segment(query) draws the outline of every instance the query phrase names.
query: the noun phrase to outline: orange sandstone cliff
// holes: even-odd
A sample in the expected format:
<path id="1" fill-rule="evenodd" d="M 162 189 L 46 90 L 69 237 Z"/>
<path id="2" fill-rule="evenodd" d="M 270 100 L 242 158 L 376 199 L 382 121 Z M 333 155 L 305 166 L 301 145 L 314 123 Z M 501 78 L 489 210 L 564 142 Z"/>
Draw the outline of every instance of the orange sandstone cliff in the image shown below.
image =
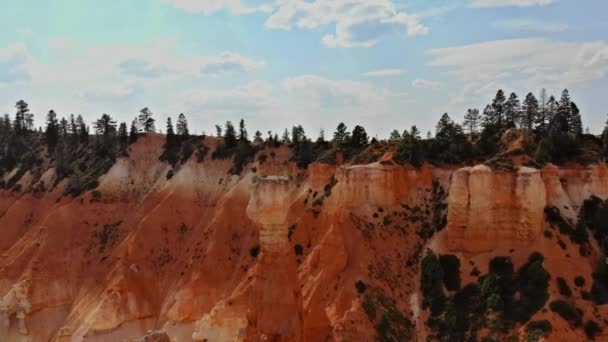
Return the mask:
<path id="1" fill-rule="evenodd" d="M 608 168 L 604 165 L 562 167 L 548 166 L 541 170 L 523 167 L 516 172 L 498 171 L 483 165 L 464 167 L 402 166 L 387 160 L 365 165 L 341 165 L 313 164 L 303 171 L 291 164 L 289 148 L 277 148 L 267 161 L 249 164 L 239 176 L 229 174 L 231 160 L 191 160 L 176 169 L 172 177 L 166 177 L 172 167 L 158 160 L 165 140 L 159 135 L 147 135 L 130 147 L 129 158 L 120 158 L 100 180 L 98 188 L 75 198 L 62 195 L 65 181 L 49 192 L 0 192 L 0 341 L 136 341 L 149 330 L 163 330 L 172 341 L 376 341 L 378 321 L 364 307 L 370 292 L 386 312 L 394 312 L 412 323 L 401 326 L 412 340 L 425 340 L 428 333 L 425 322 L 429 315 L 421 306 L 419 261 L 427 248 L 461 257 L 463 280 L 469 280 L 473 265 L 486 273 L 489 258 L 508 254 L 519 267 L 533 250 L 542 252 L 551 275 L 571 279 L 582 273 L 590 280 L 599 251 L 596 245 L 591 258 L 579 258 L 575 247 L 566 242 L 566 252 L 542 235 L 548 226 L 544 211 L 547 206 L 558 208 L 565 219 L 575 222 L 583 201 L 593 195 L 605 200 L 608 196 Z M 585 341 L 584 333 L 569 326 L 548 310 L 536 314 L 552 322 L 556 341 Z M 52 184 L 55 176 L 52 168 L 38 181 Z M 27 174 L 20 181 L 24 190 L 33 184 Z M 581 303 L 586 312 L 608 310 Z M 428 234 L 429 226 L 446 226 L 436 234 Z M 551 281 L 550 296 L 557 296 L 555 285 Z M 364 293 L 354 284 L 367 284 Z M 213 148 L 215 142 L 209 138 L 204 142 Z"/>

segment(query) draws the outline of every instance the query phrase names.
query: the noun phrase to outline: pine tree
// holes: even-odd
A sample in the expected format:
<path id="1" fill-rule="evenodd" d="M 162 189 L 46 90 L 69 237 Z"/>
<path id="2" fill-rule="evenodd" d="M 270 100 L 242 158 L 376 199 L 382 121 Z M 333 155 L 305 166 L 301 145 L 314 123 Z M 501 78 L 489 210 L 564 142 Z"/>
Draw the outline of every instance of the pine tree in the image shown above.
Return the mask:
<path id="1" fill-rule="evenodd" d="M 536 127 L 535 128 L 539 133 L 543 134 L 547 131 L 547 127 L 549 120 L 547 116 L 547 94 L 546 89 L 542 88 L 538 98 L 539 105 L 539 110 L 535 122 Z"/>
<path id="2" fill-rule="evenodd" d="M 12 129 L 11 124 L 11 120 L 9 114 L 5 113 L 1 120 L 0 121 L 0 137 L 4 137 L 9 135 Z"/>
<path id="3" fill-rule="evenodd" d="M 33 115 L 29 111 L 29 106 L 24 100 L 19 100 L 15 106 L 17 110 L 14 121 L 13 128 L 16 132 L 21 133 L 29 131 L 33 129 Z"/>
<path id="4" fill-rule="evenodd" d="M 302 126 L 298 125 L 299 126 L 293 126 L 292 129 L 291 138 L 291 142 L 293 145 L 297 145 L 305 141 L 306 139 L 305 132 Z"/>
<path id="5" fill-rule="evenodd" d="M 78 130 L 77 128 L 75 119 L 74 114 L 70 114 L 69 127 L 69 134 L 72 135 L 77 135 Z"/>
<path id="6" fill-rule="evenodd" d="M 248 142 L 248 134 L 246 129 L 244 120 L 242 118 L 239 123 L 239 128 L 238 141 L 241 142 Z"/>
<path id="7" fill-rule="evenodd" d="M 481 117 L 478 109 L 468 109 L 466 115 L 465 113 L 463 125 L 464 126 L 467 131 L 468 129 L 469 134 L 476 134 L 478 131 L 479 122 Z"/>
<path id="8" fill-rule="evenodd" d="M 136 117 L 132 122 L 130 127 L 129 136 L 129 143 L 133 143 L 137 140 L 139 132 L 138 127 L 138 120 Z"/>
<path id="9" fill-rule="evenodd" d="M 517 95 L 515 93 L 511 93 L 508 99 L 505 104 L 504 109 L 505 118 L 506 122 L 506 127 L 510 128 L 515 127 L 517 122 L 519 121 L 520 113 L 521 113 L 520 102 Z"/>
<path id="10" fill-rule="evenodd" d="M 128 137 L 127 126 L 125 122 L 121 122 L 119 125 L 118 132 L 118 136 L 121 143 L 125 143 L 125 145 L 128 141 Z"/>
<path id="11" fill-rule="evenodd" d="M 104 113 L 95 123 L 95 129 L 96 135 L 100 135 L 106 137 L 112 136 L 116 135 L 116 121 L 112 119 L 110 115 Z"/>
<path id="12" fill-rule="evenodd" d="M 227 121 L 225 125 L 224 134 L 224 142 L 226 147 L 228 148 L 232 148 L 236 146 L 237 140 L 236 132 L 234 127 L 231 121 Z"/>
<path id="13" fill-rule="evenodd" d="M 189 132 L 187 119 L 183 113 L 179 113 L 181 114 L 178 116 L 177 125 L 176 123 L 177 134 L 182 137 L 185 138 L 189 137 Z M 218 135 L 221 135 L 221 131 L 220 134 Z"/>
<path id="14" fill-rule="evenodd" d="M 335 131 L 333 135 L 333 140 L 334 144 L 338 146 L 347 144 L 350 139 L 350 135 L 347 131 L 347 126 L 342 122 L 340 122 L 336 129 L 336 133 Z"/>
<path id="15" fill-rule="evenodd" d="M 324 144 L 326 142 L 325 137 L 325 133 L 324 129 L 320 129 L 319 135 L 316 142 L 318 144 Z"/>
<path id="16" fill-rule="evenodd" d="M 257 129 L 254 135 L 254 142 L 257 143 L 261 143 L 263 142 L 263 138 L 262 133 L 258 130 Z"/>
<path id="17" fill-rule="evenodd" d="M 215 126 L 216 130 L 216 136 L 219 137 L 217 138 L 222 137 L 222 128 L 221 126 L 216 124 Z"/>
<path id="18" fill-rule="evenodd" d="M 147 108 L 149 107 L 144 107 L 144 108 L 140 110 L 140 113 L 138 119 L 139 125 L 139 129 L 146 133 L 153 132 L 155 131 L 155 120 L 153 117 L 153 113 Z"/>
<path id="19" fill-rule="evenodd" d="M 50 110 L 47 115 L 46 124 L 45 136 L 47 145 L 47 151 L 54 152 L 56 146 L 58 142 L 59 136 L 58 123 L 57 116 L 54 110 Z"/>
<path id="20" fill-rule="evenodd" d="M 569 126 L 571 134 L 572 133 L 576 135 L 577 136 L 581 136 L 583 133 L 583 127 L 582 120 L 579 108 L 578 107 L 575 102 L 571 102 L 570 119 Z"/>
<path id="21" fill-rule="evenodd" d="M 532 131 L 534 124 L 537 120 L 539 115 L 539 104 L 535 96 L 531 92 L 527 94 L 527 95 L 524 101 L 522 110 L 521 125 L 522 128 L 528 131 Z"/>
<path id="22" fill-rule="evenodd" d="M 485 129 L 495 125 L 495 116 L 494 111 L 491 105 L 487 105 L 484 110 L 483 112 L 482 119 L 482 124 Z"/>
<path id="23" fill-rule="evenodd" d="M 289 132 L 286 127 L 281 138 L 281 142 L 284 144 L 289 144 L 291 143 L 290 138 Z"/>
<path id="24" fill-rule="evenodd" d="M 69 133 L 69 126 L 68 121 L 64 118 L 62 117 L 59 123 L 59 134 L 62 138 L 65 142 L 66 141 Z"/>
<path id="25" fill-rule="evenodd" d="M 563 132 L 567 132 L 570 131 L 569 124 L 571 120 L 571 103 L 569 93 L 567 89 L 564 89 L 561 96 L 560 100 L 557 106 L 556 114 L 553 119 L 555 122 L 556 129 L 557 129 Z"/>
<path id="26" fill-rule="evenodd" d="M 390 135 L 389 140 L 393 142 L 401 140 L 402 137 L 398 130 L 393 130 Z"/>
<path id="27" fill-rule="evenodd" d="M 557 102 L 554 96 L 550 96 L 549 99 L 546 104 L 545 109 L 546 119 L 547 125 L 547 129 L 551 129 L 552 122 L 553 123 L 555 123 L 555 117 L 557 113 L 557 109 L 558 107 Z"/>
<path id="28" fill-rule="evenodd" d="M 493 118 L 492 123 L 496 124 L 501 129 L 505 123 L 505 105 L 506 99 L 504 93 L 502 89 L 499 89 L 492 103 L 493 114 Z"/>
<path id="29" fill-rule="evenodd" d="M 175 134 L 172 122 L 171 117 L 168 117 L 167 119 L 166 132 L 167 140 L 169 140 L 169 137 L 174 137 L 175 135 Z"/>
<path id="30" fill-rule="evenodd" d="M 356 125 L 353 130 L 352 133 L 350 141 L 350 145 L 355 148 L 361 148 L 367 146 L 369 139 L 367 134 L 365 130 L 362 126 L 358 125 Z"/>
<path id="31" fill-rule="evenodd" d="M 75 124 L 77 128 L 77 132 L 79 139 L 80 143 L 86 143 L 88 140 L 89 133 L 85 122 L 84 121 L 83 117 L 79 114 L 76 119 L 76 123 Z"/>

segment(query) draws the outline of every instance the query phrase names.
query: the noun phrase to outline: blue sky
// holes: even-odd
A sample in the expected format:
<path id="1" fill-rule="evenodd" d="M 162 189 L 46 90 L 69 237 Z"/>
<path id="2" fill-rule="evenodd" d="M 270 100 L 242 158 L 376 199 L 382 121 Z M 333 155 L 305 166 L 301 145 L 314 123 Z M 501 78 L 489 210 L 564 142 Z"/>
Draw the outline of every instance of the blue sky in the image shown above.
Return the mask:
<path id="1" fill-rule="evenodd" d="M 300 123 L 313 138 L 321 128 L 331 132 L 339 122 L 364 125 L 372 135 L 386 137 L 392 129 L 402 130 L 414 124 L 424 131 L 431 129 L 444 111 L 460 122 L 467 107 L 484 108 L 498 88 L 524 96 L 529 90 L 537 94 L 542 87 L 557 95 L 567 86 L 582 111 L 586 126 L 596 132 L 601 131 L 608 108 L 608 20 L 608 2 L 604 0 L 273 0 L 144 0 L 118 1 L 58 0 L 45 2 L 32 0 L 2 1 L 0 16 L 0 112 L 14 113 L 14 103 L 21 98 L 28 101 L 40 124 L 50 108 L 63 115 L 81 114 L 91 121 L 105 111 L 122 121 L 130 121 L 144 105 L 151 108 L 163 129 L 166 116 L 186 112 L 194 131 L 212 133 L 214 124 L 245 118 L 250 130 L 279 131 Z"/>

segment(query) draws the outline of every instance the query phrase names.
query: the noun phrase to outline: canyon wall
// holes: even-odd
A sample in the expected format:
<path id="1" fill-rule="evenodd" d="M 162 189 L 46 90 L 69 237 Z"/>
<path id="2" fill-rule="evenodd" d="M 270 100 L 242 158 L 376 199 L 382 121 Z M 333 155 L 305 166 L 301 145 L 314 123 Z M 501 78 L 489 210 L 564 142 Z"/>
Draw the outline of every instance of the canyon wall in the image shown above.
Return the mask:
<path id="1" fill-rule="evenodd" d="M 46 193 L 0 191 L 0 341 L 115 341 L 136 339 L 150 329 L 164 330 L 173 341 L 304 341 L 341 340 L 374 341 L 376 325 L 363 308 L 365 295 L 354 284 L 363 282 L 369 290 L 391 299 L 404 316 L 417 322 L 418 261 L 427 243 L 433 243 L 447 251 L 472 254 L 490 252 L 499 245 L 528 246 L 538 243 L 545 225 L 543 210 L 547 206 L 556 206 L 572 221 L 585 198 L 594 195 L 605 199 L 608 195 L 608 170 L 604 165 L 564 168 L 548 166 L 541 170 L 522 167 L 517 172 L 495 171 L 486 166 L 441 168 L 426 165 L 419 169 L 386 161 L 363 165 L 341 165 L 313 164 L 301 171 L 290 160 L 290 151 L 285 147 L 274 149 L 271 158 L 248 165 L 240 176 L 227 174 L 233 161 L 205 158 L 201 163 L 191 159 L 167 176 L 172 167 L 158 161 L 164 139 L 149 134 L 130 147 L 130 157 L 118 159 L 110 171 L 99 179 L 100 187 L 75 198 L 62 195 L 65 180 Z M 429 242 L 428 230 L 447 218 L 446 227 Z M 52 168 L 41 179 L 49 189 L 55 178 Z M 24 176 L 22 189 L 29 186 Z M 213 148 L 213 139 L 204 142 Z"/>

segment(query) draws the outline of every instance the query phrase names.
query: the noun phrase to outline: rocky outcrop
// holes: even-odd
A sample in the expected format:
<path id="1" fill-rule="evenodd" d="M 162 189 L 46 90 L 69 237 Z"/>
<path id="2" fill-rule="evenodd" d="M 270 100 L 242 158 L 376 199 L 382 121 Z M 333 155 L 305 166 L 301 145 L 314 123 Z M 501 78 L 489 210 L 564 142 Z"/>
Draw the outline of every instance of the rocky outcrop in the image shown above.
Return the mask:
<path id="1" fill-rule="evenodd" d="M 604 165 L 563 168 L 548 166 L 540 171 L 523 167 L 516 172 L 496 171 L 483 165 L 459 169 L 426 165 L 418 169 L 392 162 L 388 157 L 377 163 L 358 165 L 311 164 L 307 170 L 295 168 L 288 147 L 259 151 L 267 158 L 257 158 L 240 176 L 227 174 L 233 161 L 205 158 L 201 163 L 193 159 L 175 168 L 157 161 L 164 141 L 158 135 L 144 136 L 130 147 L 130 158 L 121 158 L 99 181 L 99 188 L 74 198 L 62 195 L 61 183 L 52 191 L 39 193 L 0 192 L 0 340 L 69 341 L 139 340 L 151 329 L 164 331 L 158 338 L 179 341 L 319 341 L 332 340 L 375 341 L 377 324 L 363 308 L 368 293 L 381 293 L 389 297 L 404 318 L 424 321 L 424 310 L 419 310 L 418 260 L 428 245 L 442 253 L 477 255 L 490 254 L 494 248 L 517 247 L 525 260 L 533 246 L 543 246 L 544 206 L 557 206 L 563 214 L 575 221 L 578 210 L 588 196 L 608 197 L 608 168 Z M 447 229 L 427 240 L 423 238 L 441 222 L 444 211 L 447 215 Z M 54 171 L 49 168 L 42 178 L 45 183 L 54 183 Z M 571 261 L 553 258 L 547 266 Z M 364 283 L 370 292 L 362 292 L 354 284 Z M 212 148 L 214 142 L 209 138 L 204 142 Z"/>
<path id="2" fill-rule="evenodd" d="M 458 169 L 454 174 L 449 191 L 447 226 L 447 241 L 450 249 L 457 251 L 475 252 L 490 251 L 507 240 L 511 243 L 531 243 L 540 236 L 543 226 L 544 209 L 546 204 L 545 186 L 539 170 L 523 167 L 516 173 L 494 171 L 484 164 L 470 168 Z"/>

